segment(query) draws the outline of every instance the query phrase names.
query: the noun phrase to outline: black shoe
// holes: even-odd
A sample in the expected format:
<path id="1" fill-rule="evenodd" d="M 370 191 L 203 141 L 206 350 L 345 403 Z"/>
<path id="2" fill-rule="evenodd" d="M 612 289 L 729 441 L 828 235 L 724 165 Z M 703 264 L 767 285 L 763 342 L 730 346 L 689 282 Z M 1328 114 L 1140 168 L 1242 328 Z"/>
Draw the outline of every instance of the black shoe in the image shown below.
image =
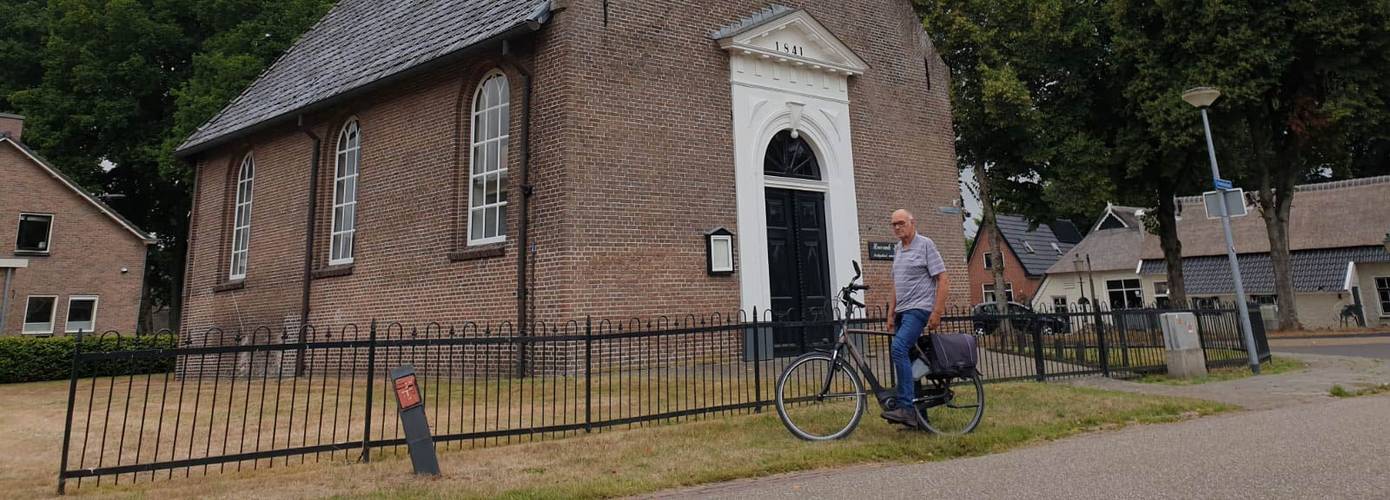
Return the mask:
<path id="1" fill-rule="evenodd" d="M 914 428 L 918 426 L 917 418 L 912 409 L 906 408 L 899 408 L 881 413 L 881 417 L 890 422 L 903 425 Z"/>

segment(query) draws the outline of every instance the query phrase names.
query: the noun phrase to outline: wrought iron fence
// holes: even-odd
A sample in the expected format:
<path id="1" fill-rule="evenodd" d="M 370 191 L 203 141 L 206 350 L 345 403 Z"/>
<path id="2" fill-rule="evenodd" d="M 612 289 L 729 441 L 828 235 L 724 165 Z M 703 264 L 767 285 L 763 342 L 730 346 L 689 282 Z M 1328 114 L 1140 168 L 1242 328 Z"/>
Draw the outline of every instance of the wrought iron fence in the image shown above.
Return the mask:
<path id="1" fill-rule="evenodd" d="M 256 469 L 323 460 L 370 461 L 374 453 L 399 453 L 405 442 L 386 374 L 392 366 L 415 366 L 435 442 L 442 448 L 476 447 L 551 438 L 709 416 L 760 412 L 773 404 L 775 377 L 791 359 L 784 345 L 820 346 L 815 340 L 837 321 L 771 321 L 773 315 L 764 313 L 620 321 L 594 320 L 533 324 L 526 335 L 516 335 L 510 324 L 409 327 L 399 322 L 275 331 L 265 328 L 247 331 L 212 329 L 182 336 L 174 349 L 118 349 L 107 353 L 74 351 L 59 477 L 60 494 L 69 481 L 151 481 L 229 470 Z M 1098 374 L 1125 375 L 1163 368 L 1163 345 L 1154 310 L 1003 315 L 956 314 L 945 317 L 940 332 L 980 335 L 980 370 L 987 381 L 1042 380 Z M 1209 364 L 1242 364 L 1244 357 L 1233 310 L 1199 311 Z M 891 380 L 890 341 L 882 308 L 864 317 L 849 320 L 852 328 L 879 331 L 882 335 L 853 335 L 880 380 Z M 77 378 L 87 364 L 137 360 L 164 360 L 173 370 L 151 373 L 147 370 L 93 378 Z"/>

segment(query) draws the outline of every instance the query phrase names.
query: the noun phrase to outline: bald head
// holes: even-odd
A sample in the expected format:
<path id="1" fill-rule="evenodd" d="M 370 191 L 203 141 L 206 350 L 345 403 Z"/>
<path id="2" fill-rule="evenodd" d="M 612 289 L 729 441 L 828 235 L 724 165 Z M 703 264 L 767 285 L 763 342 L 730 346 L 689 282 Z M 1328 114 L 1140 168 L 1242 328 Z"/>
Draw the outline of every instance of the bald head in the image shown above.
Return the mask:
<path id="1" fill-rule="evenodd" d="M 917 231 L 915 225 L 915 218 L 911 212 L 905 209 L 898 209 L 892 213 L 891 220 L 891 225 L 895 236 L 906 244 L 917 235 Z"/>

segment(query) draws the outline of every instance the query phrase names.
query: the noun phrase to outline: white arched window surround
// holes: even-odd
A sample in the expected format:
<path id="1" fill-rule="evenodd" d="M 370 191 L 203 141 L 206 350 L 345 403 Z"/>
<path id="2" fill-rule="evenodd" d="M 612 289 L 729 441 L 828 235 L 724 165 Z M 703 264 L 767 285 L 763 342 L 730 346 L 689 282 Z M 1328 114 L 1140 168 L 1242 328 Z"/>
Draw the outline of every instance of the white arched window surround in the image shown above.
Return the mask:
<path id="1" fill-rule="evenodd" d="M 510 86 L 507 78 L 502 72 L 494 70 L 481 79 L 473 98 L 470 129 L 471 133 L 469 163 L 469 200 L 467 240 L 469 246 L 502 242 L 506 239 L 507 174 L 510 118 Z"/>
<path id="2" fill-rule="evenodd" d="M 357 118 L 350 118 L 341 130 L 337 144 L 335 158 L 334 182 L 329 265 L 342 265 L 351 264 L 354 260 L 355 222 L 358 178 L 361 157 L 360 146 L 360 126 Z"/>
<path id="3" fill-rule="evenodd" d="M 242 160 L 235 183 L 235 197 L 231 252 L 229 275 L 229 280 L 240 280 L 246 277 L 248 267 L 250 227 L 254 182 L 254 159 L 252 153 L 247 153 Z"/>

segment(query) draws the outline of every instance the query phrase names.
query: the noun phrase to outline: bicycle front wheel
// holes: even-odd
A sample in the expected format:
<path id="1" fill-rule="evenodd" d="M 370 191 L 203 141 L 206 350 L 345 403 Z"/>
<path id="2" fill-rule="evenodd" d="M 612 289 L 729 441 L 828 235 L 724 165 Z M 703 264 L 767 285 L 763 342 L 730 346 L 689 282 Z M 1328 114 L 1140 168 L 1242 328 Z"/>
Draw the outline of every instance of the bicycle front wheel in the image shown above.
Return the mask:
<path id="1" fill-rule="evenodd" d="M 981 421 L 985 410 L 985 397 L 983 383 L 977 373 L 966 377 L 954 377 L 947 379 L 926 379 L 919 382 L 914 405 L 923 418 L 923 423 L 930 432 L 946 435 L 962 435 L 973 431 Z"/>
<path id="2" fill-rule="evenodd" d="M 780 420 L 791 433 L 801 439 L 815 441 L 831 440 L 846 437 L 856 428 L 866 409 L 867 396 L 859 378 L 844 362 L 834 362 L 828 353 L 811 353 L 799 357 L 786 367 L 778 379 L 776 394 L 776 406 Z"/>

